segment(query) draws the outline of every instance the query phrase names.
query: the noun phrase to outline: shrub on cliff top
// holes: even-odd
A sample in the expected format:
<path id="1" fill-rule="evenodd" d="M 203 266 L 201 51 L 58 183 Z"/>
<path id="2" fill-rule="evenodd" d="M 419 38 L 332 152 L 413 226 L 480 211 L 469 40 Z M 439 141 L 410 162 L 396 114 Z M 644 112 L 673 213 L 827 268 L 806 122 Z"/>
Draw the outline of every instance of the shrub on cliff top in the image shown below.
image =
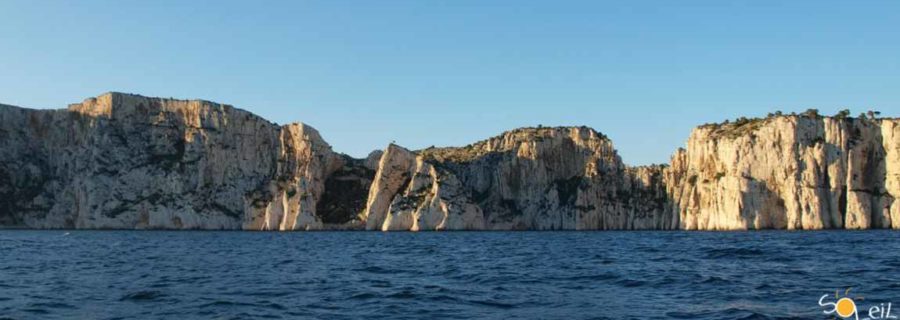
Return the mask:
<path id="1" fill-rule="evenodd" d="M 844 109 L 840 111 L 833 117 L 836 119 L 842 120 L 843 119 L 849 118 L 851 113 L 849 109 Z"/>
<path id="2" fill-rule="evenodd" d="M 811 109 L 808 109 L 801 115 L 809 118 L 817 118 L 819 117 L 819 113 L 818 109 L 810 108 Z"/>

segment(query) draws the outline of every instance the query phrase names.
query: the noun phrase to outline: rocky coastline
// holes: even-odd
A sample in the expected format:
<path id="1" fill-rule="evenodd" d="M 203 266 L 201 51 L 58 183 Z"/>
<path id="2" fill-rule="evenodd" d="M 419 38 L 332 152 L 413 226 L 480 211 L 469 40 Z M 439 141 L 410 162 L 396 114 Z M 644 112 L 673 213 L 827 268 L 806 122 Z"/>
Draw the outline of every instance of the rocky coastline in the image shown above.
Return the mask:
<path id="1" fill-rule="evenodd" d="M 900 120 L 871 114 L 852 117 L 847 114 L 824 116 L 810 112 L 703 125 L 692 130 L 685 147 L 675 151 L 669 164 L 628 167 L 618 155 L 610 138 L 588 127 L 520 128 L 467 146 L 411 150 L 392 144 L 360 160 L 334 151 L 313 127 L 300 123 L 277 125 L 241 109 L 211 101 L 153 98 L 121 93 L 107 93 L 60 110 L 35 110 L 0 104 L 0 228 L 69 229 L 128 229 L 433 231 L 454 230 L 741 230 L 900 229 Z"/>

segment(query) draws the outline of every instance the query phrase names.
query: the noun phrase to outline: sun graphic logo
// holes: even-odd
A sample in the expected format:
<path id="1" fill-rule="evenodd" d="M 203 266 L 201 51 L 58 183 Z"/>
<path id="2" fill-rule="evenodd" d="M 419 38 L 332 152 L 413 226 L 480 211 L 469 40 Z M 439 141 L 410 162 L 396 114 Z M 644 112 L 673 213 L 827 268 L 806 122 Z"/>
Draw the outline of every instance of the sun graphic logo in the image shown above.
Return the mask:
<path id="1" fill-rule="evenodd" d="M 834 294 L 834 302 L 829 301 L 830 294 L 823 295 L 819 300 L 819 305 L 826 308 L 823 312 L 827 315 L 833 314 L 843 319 L 851 319 L 860 320 L 860 315 L 859 308 L 856 301 L 864 301 L 864 297 L 850 297 L 851 287 L 844 291 L 843 297 L 837 289 Z M 897 319 L 896 316 L 891 315 L 891 303 L 882 304 L 869 307 L 867 317 L 861 319 Z"/>
<path id="2" fill-rule="evenodd" d="M 822 296 L 819 301 L 819 305 L 831 309 L 827 309 L 823 312 L 828 315 L 835 314 L 840 317 L 845 319 L 853 317 L 859 319 L 858 311 L 856 301 L 852 298 L 849 295 L 851 288 L 849 288 L 843 292 L 844 294 L 842 298 L 838 290 L 835 291 L 834 296 L 835 302 L 825 302 L 829 298 L 828 294 Z M 865 299 L 862 296 L 856 298 L 861 301 Z"/>

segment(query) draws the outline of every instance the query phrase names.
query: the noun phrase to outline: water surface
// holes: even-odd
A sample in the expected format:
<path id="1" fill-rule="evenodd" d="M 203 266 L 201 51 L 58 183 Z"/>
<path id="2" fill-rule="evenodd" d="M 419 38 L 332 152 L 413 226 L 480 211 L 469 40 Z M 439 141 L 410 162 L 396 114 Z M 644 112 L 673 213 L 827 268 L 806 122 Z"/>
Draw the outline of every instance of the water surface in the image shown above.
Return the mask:
<path id="1" fill-rule="evenodd" d="M 0 317 L 46 319 L 63 318 L 114 319 L 137 318 L 221 319 L 268 318 L 461 318 L 600 318 L 762 319 L 771 318 L 825 318 L 817 301 L 824 294 L 852 287 L 851 294 L 866 297 L 860 304 L 900 301 L 900 233 L 888 231 L 760 232 L 486 232 L 430 233 L 329 232 L 312 233 L 116 231 L 39 231 L 5 230 L 0 231 Z"/>

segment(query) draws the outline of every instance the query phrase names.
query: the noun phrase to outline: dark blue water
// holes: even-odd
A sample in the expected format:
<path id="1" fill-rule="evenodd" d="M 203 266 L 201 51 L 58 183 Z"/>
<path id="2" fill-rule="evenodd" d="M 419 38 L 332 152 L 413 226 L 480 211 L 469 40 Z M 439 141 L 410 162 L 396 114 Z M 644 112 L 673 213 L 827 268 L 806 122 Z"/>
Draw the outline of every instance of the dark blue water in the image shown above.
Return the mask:
<path id="1" fill-rule="evenodd" d="M 0 317 L 45 319 L 198 318 L 396 318 L 616 318 L 746 319 L 785 318 L 825 318 L 817 300 L 824 294 L 852 287 L 851 295 L 865 296 L 863 303 L 900 302 L 900 233 L 887 231 L 849 232 L 507 232 L 485 233 L 300 233 L 69 231 L 0 231 Z"/>

